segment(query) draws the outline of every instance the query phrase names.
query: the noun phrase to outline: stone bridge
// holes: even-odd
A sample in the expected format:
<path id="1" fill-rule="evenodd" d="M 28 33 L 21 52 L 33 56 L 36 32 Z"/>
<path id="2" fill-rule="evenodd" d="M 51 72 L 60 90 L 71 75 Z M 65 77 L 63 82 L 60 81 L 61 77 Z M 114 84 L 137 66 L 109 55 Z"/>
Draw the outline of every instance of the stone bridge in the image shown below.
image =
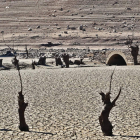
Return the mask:
<path id="1" fill-rule="evenodd" d="M 112 50 L 106 51 L 106 63 L 105 61 L 106 65 L 134 65 L 134 63 L 133 58 L 131 54 L 131 51 L 127 49 L 123 50 L 124 49 L 120 50 Z M 140 61 L 140 53 L 138 56 L 138 64 Z"/>
<path id="2" fill-rule="evenodd" d="M 96 50 L 93 54 L 93 60 L 97 61 L 101 63 L 103 63 L 107 65 L 134 65 L 134 61 L 132 56 L 131 54 L 131 50 L 127 49 L 118 49 L 114 50 L 104 50 L 97 52 Z M 138 63 L 140 63 L 140 53 L 137 58 L 138 59 Z"/>

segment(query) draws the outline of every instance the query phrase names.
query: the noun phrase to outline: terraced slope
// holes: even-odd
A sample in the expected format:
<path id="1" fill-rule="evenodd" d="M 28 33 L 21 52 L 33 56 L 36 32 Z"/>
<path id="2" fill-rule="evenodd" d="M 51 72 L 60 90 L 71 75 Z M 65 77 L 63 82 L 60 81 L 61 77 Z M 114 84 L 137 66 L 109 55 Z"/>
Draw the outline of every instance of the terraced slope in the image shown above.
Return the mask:
<path id="1" fill-rule="evenodd" d="M 13 46 L 19 47 L 21 48 L 27 45 L 31 47 L 40 47 L 44 43 L 50 42 L 57 43 L 61 43 L 61 48 L 74 47 L 79 47 L 83 48 L 87 46 L 91 48 L 107 48 L 111 47 L 118 48 L 125 47 L 124 42 L 128 35 L 134 35 L 136 40 L 138 40 L 140 27 L 139 25 L 140 11 L 140 2 L 132 0 L 113 0 L 111 1 L 97 0 L 46 0 L 13 0 L 3 0 L 0 4 L 0 31 L 4 31 L 4 41 L 2 35 L 0 35 L 0 47 L 4 47 L 8 45 L 12 47 Z M 83 25 L 83 30 L 79 30 L 79 25 Z M 69 24 L 70 29 L 66 29 Z"/>

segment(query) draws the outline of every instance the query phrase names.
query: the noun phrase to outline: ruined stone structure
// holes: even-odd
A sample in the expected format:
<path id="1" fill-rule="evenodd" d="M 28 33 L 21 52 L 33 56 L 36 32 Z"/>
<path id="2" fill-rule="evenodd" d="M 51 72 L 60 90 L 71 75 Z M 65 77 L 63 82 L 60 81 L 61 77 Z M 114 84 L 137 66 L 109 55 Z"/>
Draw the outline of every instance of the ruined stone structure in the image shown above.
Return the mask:
<path id="1" fill-rule="evenodd" d="M 94 51 L 93 54 L 93 60 L 97 61 L 101 63 L 103 63 L 107 65 L 135 65 L 134 63 L 135 61 L 133 55 L 132 57 L 132 53 L 130 49 L 115 49 L 117 50 L 111 49 L 113 50 L 102 50 Z M 140 64 L 140 54 L 139 52 L 137 58 L 138 64 Z"/>
<path id="2" fill-rule="evenodd" d="M 106 64 L 109 65 L 134 65 L 134 61 L 133 57 L 131 53 L 131 50 L 126 49 L 124 50 L 115 50 L 107 51 L 106 54 Z M 137 61 L 138 59 L 138 63 L 140 63 L 140 54 L 138 54 Z"/>
<path id="3" fill-rule="evenodd" d="M 132 55 L 131 56 L 131 51 L 126 49 L 127 50 L 117 50 L 107 51 L 106 56 L 106 64 L 109 65 L 134 65 L 134 61 Z"/>

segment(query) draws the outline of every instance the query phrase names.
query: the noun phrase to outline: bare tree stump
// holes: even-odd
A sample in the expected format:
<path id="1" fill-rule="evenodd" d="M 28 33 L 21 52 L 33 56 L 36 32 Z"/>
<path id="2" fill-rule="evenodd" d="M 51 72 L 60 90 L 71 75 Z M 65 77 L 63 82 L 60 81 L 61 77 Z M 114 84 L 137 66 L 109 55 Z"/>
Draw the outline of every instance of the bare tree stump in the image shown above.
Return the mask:
<path id="1" fill-rule="evenodd" d="M 38 64 L 39 65 L 46 65 L 46 56 L 43 57 L 42 55 L 39 59 Z"/>
<path id="2" fill-rule="evenodd" d="M 60 57 L 55 57 L 56 66 L 61 65 L 62 67 L 63 63 L 64 62 L 62 62 Z"/>
<path id="3" fill-rule="evenodd" d="M 25 48 L 25 49 L 27 57 L 26 58 L 30 57 L 29 56 L 28 50 L 26 45 Z"/>
<path id="4" fill-rule="evenodd" d="M 62 56 L 66 66 L 66 68 L 69 68 L 69 54 L 63 54 Z"/>
<path id="5" fill-rule="evenodd" d="M 21 91 L 17 94 L 19 94 L 18 99 L 18 103 L 19 107 L 18 111 L 19 115 L 19 119 L 20 123 L 19 128 L 21 131 L 29 131 L 29 128 L 25 121 L 24 113 L 26 108 L 28 105 L 28 103 L 25 103 L 24 100 L 24 94 L 23 96 L 22 91 Z"/>
<path id="6" fill-rule="evenodd" d="M 135 65 L 139 64 L 138 63 L 137 57 L 138 55 L 139 49 L 138 45 L 134 45 L 136 46 L 130 46 L 131 50 L 131 55 L 133 56 L 134 64 Z"/>
<path id="7" fill-rule="evenodd" d="M 18 71 L 19 69 L 19 59 L 18 61 L 16 56 L 14 56 L 13 60 L 12 58 L 12 63 L 17 69 Z"/>
<path id="8" fill-rule="evenodd" d="M 32 61 L 32 69 L 35 69 L 35 61 Z"/>
<path id="9" fill-rule="evenodd" d="M 134 64 L 134 65 L 138 65 L 138 62 L 137 57 L 139 52 L 139 48 L 138 44 L 131 45 L 133 44 L 133 35 L 131 39 L 129 35 L 128 38 L 129 39 L 125 42 L 125 46 L 126 44 L 130 50 L 131 48 L 131 54 L 133 58 Z"/>
<path id="10" fill-rule="evenodd" d="M 0 67 L 2 67 L 2 60 L 4 59 L 0 59 Z"/>
<path id="11" fill-rule="evenodd" d="M 99 93 L 102 97 L 102 100 L 105 106 L 100 116 L 99 117 L 99 121 L 101 128 L 102 131 L 105 136 L 111 136 L 113 135 L 112 131 L 113 127 L 111 123 L 108 118 L 109 118 L 109 114 L 111 110 L 115 105 L 115 103 L 119 97 L 119 96 L 121 92 L 121 87 L 120 90 L 116 98 L 111 102 L 110 99 L 110 95 L 111 93 L 109 92 L 105 94 L 103 92 Z"/>

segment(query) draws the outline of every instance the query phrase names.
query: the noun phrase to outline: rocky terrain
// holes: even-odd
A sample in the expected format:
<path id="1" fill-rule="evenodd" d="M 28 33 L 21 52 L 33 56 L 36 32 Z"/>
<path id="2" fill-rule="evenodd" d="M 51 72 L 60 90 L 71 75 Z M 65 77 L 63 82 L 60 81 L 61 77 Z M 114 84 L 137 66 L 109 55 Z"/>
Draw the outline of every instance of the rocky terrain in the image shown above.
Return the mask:
<path id="1" fill-rule="evenodd" d="M 111 48 L 125 48 L 124 42 L 128 35 L 134 35 L 135 40 L 138 40 L 140 35 L 139 32 L 140 28 L 139 23 L 139 18 L 140 6 L 139 1 L 129 0 L 113 0 L 111 1 L 97 0 L 46 0 L 48 1 L 43 0 L 2 0 L 0 3 L 0 31 L 4 31 L 3 35 L 0 35 L 0 47 L 2 48 L 8 46 L 22 49 L 26 45 L 31 48 L 47 47 L 48 42 L 51 42 L 55 44 L 62 44 L 59 46 L 53 46 L 53 48 L 62 48 L 77 47 L 84 48 L 87 46 L 94 49 Z"/>

